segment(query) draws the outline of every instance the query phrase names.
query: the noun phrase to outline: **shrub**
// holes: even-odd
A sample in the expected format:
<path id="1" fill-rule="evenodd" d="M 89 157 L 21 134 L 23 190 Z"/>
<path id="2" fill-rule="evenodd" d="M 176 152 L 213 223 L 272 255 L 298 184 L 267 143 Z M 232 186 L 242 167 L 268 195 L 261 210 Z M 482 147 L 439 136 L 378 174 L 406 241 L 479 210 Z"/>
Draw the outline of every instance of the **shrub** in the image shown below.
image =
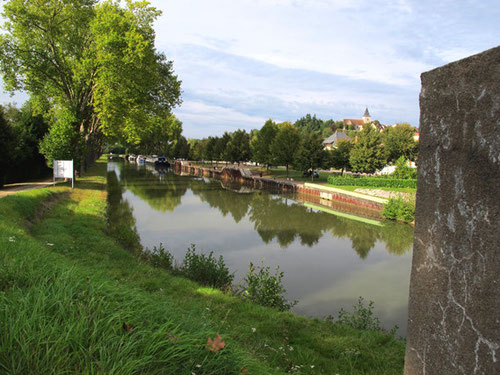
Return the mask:
<path id="1" fill-rule="evenodd" d="M 297 303 L 297 301 L 290 302 L 285 299 L 284 295 L 286 291 L 282 283 L 282 279 L 285 273 L 279 271 L 279 267 L 276 267 L 276 273 L 272 276 L 269 266 L 264 267 L 264 262 L 262 259 L 262 266 L 258 267 L 251 262 L 249 266 L 249 271 L 244 281 L 246 284 L 245 289 L 242 294 L 246 298 L 255 303 L 264 306 L 275 308 L 281 311 L 287 311 Z"/>
<path id="2" fill-rule="evenodd" d="M 196 249 L 193 243 L 186 253 L 183 264 L 180 270 L 183 275 L 188 278 L 201 284 L 215 288 L 224 289 L 230 288 L 235 274 L 231 274 L 226 266 L 222 256 L 221 255 L 217 261 L 215 258 L 212 250 L 208 255 L 208 256 L 202 253 L 198 254 L 196 253 Z"/>
<path id="3" fill-rule="evenodd" d="M 397 220 L 409 223 L 414 221 L 415 209 L 415 201 L 410 199 L 404 199 L 399 197 L 397 198 L 390 198 L 388 202 L 384 205 L 384 209 L 382 215 L 386 218 L 392 220 Z"/>
<path id="4" fill-rule="evenodd" d="M 405 156 L 401 156 L 396 162 L 396 168 L 394 172 L 390 175 L 392 178 L 399 179 L 416 179 L 417 177 L 417 169 L 415 168 L 410 167 L 409 164 L 408 160 L 403 157 Z"/>
<path id="5" fill-rule="evenodd" d="M 350 313 L 341 308 L 338 314 L 338 318 L 337 320 L 339 323 L 347 325 L 357 329 L 370 330 L 382 331 L 383 330 L 380 324 L 380 320 L 374 316 L 374 302 L 369 300 L 368 306 L 364 306 L 364 299 L 360 296 L 357 303 L 353 307 L 354 312 Z"/>
<path id="6" fill-rule="evenodd" d="M 142 258 L 147 262 L 153 266 L 159 268 L 161 268 L 169 270 L 173 270 L 174 266 L 174 258 L 172 254 L 163 247 L 162 243 L 160 243 L 159 247 L 154 246 L 152 250 L 146 249 L 142 254 Z"/>
<path id="7" fill-rule="evenodd" d="M 416 179 L 401 179 L 381 177 L 357 177 L 347 176 L 343 177 L 335 176 L 328 176 L 328 183 L 333 185 L 342 186 L 352 186 L 375 187 L 402 188 L 416 188 Z"/>

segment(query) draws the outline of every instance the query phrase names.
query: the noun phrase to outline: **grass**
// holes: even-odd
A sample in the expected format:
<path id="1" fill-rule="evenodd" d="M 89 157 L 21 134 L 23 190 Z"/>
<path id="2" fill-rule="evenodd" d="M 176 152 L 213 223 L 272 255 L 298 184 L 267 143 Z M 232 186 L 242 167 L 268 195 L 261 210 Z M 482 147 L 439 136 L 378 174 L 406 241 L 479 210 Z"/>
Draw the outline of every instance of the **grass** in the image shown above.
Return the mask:
<path id="1" fill-rule="evenodd" d="M 361 330 L 323 320 L 311 319 L 255 305 L 214 289 L 204 287 L 139 261 L 132 251 L 126 249 L 108 233 L 106 221 L 105 163 L 101 161 L 83 178 L 78 180 L 74 191 L 66 187 L 48 188 L 21 193 L 0 199 L 0 373 L 13 374 L 263 374 L 402 374 L 405 343 L 382 332 Z M 218 333 L 227 345 L 217 352 L 206 350 L 207 338 L 214 339 Z"/>

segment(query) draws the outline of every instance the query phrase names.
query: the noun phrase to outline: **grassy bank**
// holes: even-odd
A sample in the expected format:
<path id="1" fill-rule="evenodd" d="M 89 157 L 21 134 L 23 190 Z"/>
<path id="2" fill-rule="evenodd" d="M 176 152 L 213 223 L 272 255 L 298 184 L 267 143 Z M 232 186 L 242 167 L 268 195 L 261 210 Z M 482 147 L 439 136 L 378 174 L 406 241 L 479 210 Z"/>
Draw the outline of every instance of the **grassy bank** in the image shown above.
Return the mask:
<path id="1" fill-rule="evenodd" d="M 255 374 L 402 374 L 404 343 L 382 332 L 357 330 L 348 326 L 293 315 L 251 304 L 240 299 L 175 276 L 137 260 L 132 251 L 110 236 L 106 220 L 105 163 L 100 161 L 85 178 L 79 179 L 74 190 L 64 187 L 42 189 L 18 194 L 0 199 L 0 373 L 15 374 L 238 374 L 242 373 Z M 208 337 L 214 339 L 219 333 L 226 345 L 222 350 L 212 351 L 206 349 Z"/>

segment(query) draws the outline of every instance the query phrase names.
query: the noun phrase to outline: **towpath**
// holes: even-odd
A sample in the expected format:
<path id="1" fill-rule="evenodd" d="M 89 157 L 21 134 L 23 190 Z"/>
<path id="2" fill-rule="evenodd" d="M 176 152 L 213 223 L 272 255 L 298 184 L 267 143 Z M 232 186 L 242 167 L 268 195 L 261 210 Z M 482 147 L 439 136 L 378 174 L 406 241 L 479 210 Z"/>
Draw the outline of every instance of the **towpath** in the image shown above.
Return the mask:
<path id="1" fill-rule="evenodd" d="M 25 191 L 34 189 L 46 187 L 52 185 L 53 183 L 52 179 L 47 179 L 47 180 L 31 182 L 27 182 L 8 184 L 4 185 L 4 187 L 0 189 L 0 198 L 9 195 L 14 194 L 21 191 Z"/>

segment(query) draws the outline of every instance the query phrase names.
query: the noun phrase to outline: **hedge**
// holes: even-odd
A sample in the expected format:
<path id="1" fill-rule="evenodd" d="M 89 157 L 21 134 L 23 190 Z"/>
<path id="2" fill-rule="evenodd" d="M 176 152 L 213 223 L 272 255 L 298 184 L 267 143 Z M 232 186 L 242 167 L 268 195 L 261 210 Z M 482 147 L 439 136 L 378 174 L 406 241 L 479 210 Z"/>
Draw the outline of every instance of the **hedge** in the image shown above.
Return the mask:
<path id="1" fill-rule="evenodd" d="M 361 177 L 357 178 L 351 177 L 344 177 L 328 176 L 328 183 L 333 185 L 342 186 L 352 186 L 375 187 L 402 188 L 416 188 L 417 184 L 417 179 L 401 179 L 374 177 Z"/>

